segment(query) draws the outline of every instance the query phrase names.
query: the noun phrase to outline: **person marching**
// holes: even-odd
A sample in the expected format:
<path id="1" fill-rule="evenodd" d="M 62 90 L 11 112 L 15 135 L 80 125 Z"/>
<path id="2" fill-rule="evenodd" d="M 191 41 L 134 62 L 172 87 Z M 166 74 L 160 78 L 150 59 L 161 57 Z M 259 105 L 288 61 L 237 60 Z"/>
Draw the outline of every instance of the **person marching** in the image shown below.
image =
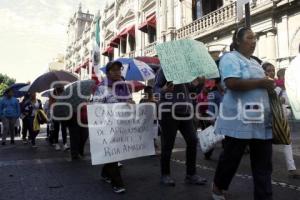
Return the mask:
<path id="1" fill-rule="evenodd" d="M 36 136 L 38 135 L 39 131 L 34 130 L 34 119 L 39 109 L 43 109 L 42 106 L 41 100 L 37 99 L 36 97 L 36 93 L 31 93 L 28 102 L 27 100 L 24 106 L 24 110 L 23 114 L 25 115 L 24 121 L 25 119 L 25 123 L 29 130 L 29 139 L 33 148 L 36 148 Z"/>
<path id="2" fill-rule="evenodd" d="M 15 143 L 14 139 L 15 135 L 15 124 L 17 119 L 20 115 L 20 107 L 19 102 L 14 96 L 13 90 L 12 89 L 8 89 L 5 93 L 3 98 L 1 99 L 0 104 L 0 117 L 3 124 L 2 144 L 2 145 L 6 145 L 6 138 L 8 134 L 10 135 L 11 139 L 11 144 Z"/>
<path id="3" fill-rule="evenodd" d="M 194 106 L 191 97 L 191 92 L 196 92 L 204 82 L 204 78 L 199 77 L 190 83 L 184 84 L 179 84 L 175 85 L 171 82 L 167 82 L 163 71 L 161 68 L 156 76 L 155 85 L 155 92 L 160 95 L 159 104 L 160 104 L 158 112 L 160 117 L 159 122 L 161 129 L 161 184 L 168 186 L 175 186 L 175 181 L 171 178 L 170 163 L 172 151 L 173 149 L 178 129 L 183 136 L 187 145 L 186 156 L 186 174 L 185 181 L 187 184 L 200 185 L 204 185 L 208 180 L 197 175 L 196 170 L 196 160 L 198 139 L 196 133 L 196 128 L 194 124 L 194 120 L 189 118 L 189 116 L 193 115 L 193 108 Z M 181 120 L 175 117 L 186 118 Z M 171 110 L 175 110 L 174 114 Z M 181 105 L 175 105 L 179 103 Z"/>
<path id="4" fill-rule="evenodd" d="M 114 62 L 109 62 L 106 66 L 106 73 L 107 77 L 102 81 L 96 89 L 93 98 L 93 103 L 101 103 L 106 104 L 117 103 L 121 102 L 134 103 L 132 99 L 130 91 L 121 74 L 121 70 L 123 67 L 121 62 L 116 61 Z M 102 177 L 104 181 L 112 184 L 113 191 L 116 193 L 123 193 L 126 191 L 125 187 L 118 164 L 118 162 L 109 163 L 104 165 L 102 171 Z"/>
<path id="5" fill-rule="evenodd" d="M 233 51 L 226 54 L 220 59 L 220 73 L 226 87 L 221 106 L 221 111 L 215 125 L 215 133 L 225 135 L 224 143 L 224 149 L 220 156 L 216 170 L 212 188 L 212 196 L 214 200 L 224 200 L 225 196 L 224 191 L 228 189 L 231 182 L 237 170 L 247 145 L 250 147 L 250 155 L 254 186 L 254 199 L 261 200 L 268 200 L 272 199 L 272 186 L 271 182 L 272 166 L 272 118 L 268 94 L 267 90 L 274 90 L 274 80 L 266 77 L 264 71 L 258 62 L 251 57 L 254 52 L 256 45 L 256 36 L 250 28 L 243 27 L 235 31 L 232 41 Z"/>

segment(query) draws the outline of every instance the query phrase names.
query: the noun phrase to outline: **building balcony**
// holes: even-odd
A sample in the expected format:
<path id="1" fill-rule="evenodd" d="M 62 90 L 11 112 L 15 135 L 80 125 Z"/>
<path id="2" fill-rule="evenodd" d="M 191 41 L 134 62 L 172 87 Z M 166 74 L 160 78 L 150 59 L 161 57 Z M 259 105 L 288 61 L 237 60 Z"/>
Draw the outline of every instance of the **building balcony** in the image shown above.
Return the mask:
<path id="1" fill-rule="evenodd" d="M 88 36 L 84 38 L 82 42 L 83 45 L 85 45 L 90 41 L 90 37 Z"/>
<path id="2" fill-rule="evenodd" d="M 128 53 L 121 53 L 119 57 L 122 58 L 134 58 L 135 57 L 135 53 L 137 52 L 134 51 L 132 51 Z"/>
<path id="3" fill-rule="evenodd" d="M 235 23 L 237 15 L 236 10 L 236 2 L 227 5 L 198 19 L 187 25 L 177 30 L 177 39 L 181 39 L 188 38 L 195 39 L 195 38 L 205 34 L 209 34 L 209 30 L 215 30 L 218 28 L 223 28 L 231 25 Z"/>
<path id="4" fill-rule="evenodd" d="M 78 50 L 79 52 L 82 46 L 79 42 L 78 42 L 75 47 L 74 50 L 78 52 Z"/>
<path id="5" fill-rule="evenodd" d="M 236 1 L 232 3 L 224 6 L 219 9 L 212 12 L 200 18 L 185 26 L 181 28 L 176 31 L 176 35 L 177 39 L 185 39 L 183 38 L 197 39 L 210 34 L 221 30 L 227 27 L 229 27 L 237 23 L 237 3 Z M 272 11 L 274 4 L 273 0 L 258 0 L 252 5 L 251 12 L 251 16 L 266 12 L 268 10 Z M 289 0 L 283 0 L 281 4 L 287 4 Z"/>
<path id="6" fill-rule="evenodd" d="M 84 52 L 84 56 L 88 56 L 89 54 L 89 50 L 86 48 Z"/>
<path id="7" fill-rule="evenodd" d="M 70 58 L 71 55 L 69 53 L 65 55 L 65 58 L 66 60 Z"/>
<path id="8" fill-rule="evenodd" d="M 67 71 L 68 70 L 72 68 L 72 63 L 68 63 L 66 66 Z"/>
<path id="9" fill-rule="evenodd" d="M 155 47 L 157 43 L 158 42 L 154 42 L 148 45 L 144 48 L 144 56 L 148 56 L 151 57 L 156 55 L 156 52 Z"/>
<path id="10" fill-rule="evenodd" d="M 81 62 L 81 57 L 78 55 L 76 58 L 76 62 Z"/>

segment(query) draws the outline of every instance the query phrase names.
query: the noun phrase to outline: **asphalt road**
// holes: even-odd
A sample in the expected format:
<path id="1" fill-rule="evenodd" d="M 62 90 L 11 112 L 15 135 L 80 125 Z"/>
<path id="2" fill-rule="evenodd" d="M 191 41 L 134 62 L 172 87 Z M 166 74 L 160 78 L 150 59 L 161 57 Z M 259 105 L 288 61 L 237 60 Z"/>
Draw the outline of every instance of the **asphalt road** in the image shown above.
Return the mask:
<path id="1" fill-rule="evenodd" d="M 216 149 L 210 161 L 204 160 L 201 152 L 198 153 L 197 165 L 198 173 L 202 176 L 208 178 L 209 182 L 206 186 L 192 186 L 184 184 L 185 168 L 185 146 L 182 137 L 177 138 L 176 146 L 172 160 L 172 175 L 176 180 L 176 187 L 167 187 L 159 185 L 160 171 L 159 156 L 154 156 L 124 161 L 122 171 L 127 190 L 126 194 L 118 195 L 113 193 L 109 185 L 101 181 L 101 166 L 92 166 L 88 151 L 90 146 L 86 145 L 87 155 L 83 161 L 71 162 L 69 159 L 69 152 L 57 151 L 48 145 L 44 138 L 45 134 L 41 134 L 38 140 L 38 149 L 33 149 L 28 145 L 21 144 L 21 141 L 16 141 L 16 145 L 12 145 L 0 146 L 0 200 L 93 200 L 97 199 L 106 200 L 116 200 L 120 199 L 131 200 L 196 200 L 211 199 L 210 194 L 210 184 L 213 178 L 214 171 L 221 148 L 219 145 Z M 274 162 L 273 184 L 274 200 L 292 200 L 300 199 L 300 180 L 291 179 L 287 175 L 285 163 L 281 146 L 274 146 L 274 154 L 273 158 Z M 252 190 L 253 190 L 251 172 L 249 160 L 249 155 L 245 155 L 238 171 L 231 185 L 229 192 L 229 199 L 240 200 L 248 200 L 253 199 Z M 294 157 L 300 169 L 300 135 L 298 131 L 300 126 L 296 125 L 293 128 L 293 139 Z"/>

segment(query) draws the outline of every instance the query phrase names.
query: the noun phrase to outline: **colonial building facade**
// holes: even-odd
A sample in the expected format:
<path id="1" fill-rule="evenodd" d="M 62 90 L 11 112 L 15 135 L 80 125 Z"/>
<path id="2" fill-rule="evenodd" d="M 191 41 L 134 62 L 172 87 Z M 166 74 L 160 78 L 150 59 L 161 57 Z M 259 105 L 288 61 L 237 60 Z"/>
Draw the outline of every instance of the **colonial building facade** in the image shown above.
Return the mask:
<path id="1" fill-rule="evenodd" d="M 92 42 L 95 36 L 94 28 L 94 16 L 87 11 L 85 14 L 82 10 L 81 4 L 80 4 L 77 12 L 75 12 L 73 17 L 69 20 L 67 35 L 68 33 L 68 43 L 65 58 L 65 62 L 66 70 L 79 75 L 80 79 L 87 79 L 91 78 L 91 72 L 92 74 L 91 65 Z"/>
<path id="2" fill-rule="evenodd" d="M 107 61 L 122 57 L 151 56 L 156 56 L 155 45 L 167 41 L 186 38 L 198 40 L 204 43 L 213 55 L 218 56 L 221 52 L 228 51 L 233 33 L 236 28 L 242 26 L 244 22 L 237 22 L 237 2 L 233 0 L 114 0 L 112 1 L 107 1 L 105 8 L 101 14 L 101 46 L 101 57 L 100 61 L 101 65 L 105 65 Z M 300 4 L 298 0 L 252 0 L 251 5 L 251 14 L 252 28 L 257 35 L 257 46 L 255 55 L 265 61 L 273 62 L 278 68 L 287 67 L 292 58 L 298 53 L 298 48 L 300 41 Z"/>

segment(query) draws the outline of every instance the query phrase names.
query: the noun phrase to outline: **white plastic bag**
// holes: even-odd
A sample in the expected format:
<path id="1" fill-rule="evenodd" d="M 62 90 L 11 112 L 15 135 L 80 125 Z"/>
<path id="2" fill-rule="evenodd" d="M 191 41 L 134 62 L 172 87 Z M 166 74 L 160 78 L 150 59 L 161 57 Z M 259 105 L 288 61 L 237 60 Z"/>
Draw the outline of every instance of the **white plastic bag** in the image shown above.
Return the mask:
<path id="1" fill-rule="evenodd" d="M 197 133 L 201 150 L 204 154 L 205 153 L 211 150 L 216 144 L 224 139 L 224 136 L 222 135 L 218 135 L 214 133 L 214 128 L 213 126 L 209 126 L 209 127 L 203 130 L 197 130 Z"/>

